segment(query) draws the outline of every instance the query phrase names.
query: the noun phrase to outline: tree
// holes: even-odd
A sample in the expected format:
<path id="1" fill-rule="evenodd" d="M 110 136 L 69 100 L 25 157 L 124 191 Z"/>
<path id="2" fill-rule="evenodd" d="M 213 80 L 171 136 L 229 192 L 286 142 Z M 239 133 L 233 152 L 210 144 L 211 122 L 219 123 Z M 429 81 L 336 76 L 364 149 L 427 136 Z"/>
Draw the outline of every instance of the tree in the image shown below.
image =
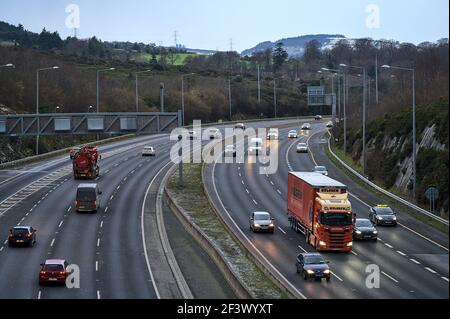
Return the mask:
<path id="1" fill-rule="evenodd" d="M 314 62 L 320 59 L 321 59 L 322 55 L 320 49 L 320 43 L 316 40 L 312 40 L 307 43 L 305 48 L 305 52 L 303 58 L 306 63 L 309 63 Z"/>
<path id="2" fill-rule="evenodd" d="M 277 43 L 273 53 L 273 60 L 274 72 L 275 72 L 279 71 L 288 57 L 288 53 L 286 51 L 283 47 L 283 43 L 282 42 L 278 42 L 280 43 Z"/>

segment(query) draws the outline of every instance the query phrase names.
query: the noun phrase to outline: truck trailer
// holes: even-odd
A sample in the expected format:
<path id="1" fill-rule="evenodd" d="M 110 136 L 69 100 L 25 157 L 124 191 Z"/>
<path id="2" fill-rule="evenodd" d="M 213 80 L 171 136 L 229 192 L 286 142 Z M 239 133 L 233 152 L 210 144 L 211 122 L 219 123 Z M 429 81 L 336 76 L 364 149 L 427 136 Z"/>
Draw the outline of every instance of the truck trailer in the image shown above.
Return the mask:
<path id="1" fill-rule="evenodd" d="M 83 147 L 74 155 L 73 164 L 73 171 L 75 179 L 85 178 L 90 179 L 96 179 L 99 175 L 99 165 L 98 165 L 100 157 L 97 147 Z"/>
<path id="2" fill-rule="evenodd" d="M 353 217 L 351 204 L 348 198 L 347 186 L 341 183 L 319 173 L 303 172 L 290 172 L 288 178 L 288 186 L 287 213 L 291 228 L 297 232 L 305 235 L 307 242 L 319 251 L 340 251 L 349 252 L 352 250 L 353 242 L 352 236 L 353 230 Z"/>

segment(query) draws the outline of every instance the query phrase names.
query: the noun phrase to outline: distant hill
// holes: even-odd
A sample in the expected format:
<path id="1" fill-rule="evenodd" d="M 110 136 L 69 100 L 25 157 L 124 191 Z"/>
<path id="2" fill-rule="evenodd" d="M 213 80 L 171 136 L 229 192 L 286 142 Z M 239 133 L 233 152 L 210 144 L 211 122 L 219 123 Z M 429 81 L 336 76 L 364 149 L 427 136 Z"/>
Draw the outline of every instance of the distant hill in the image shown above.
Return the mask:
<path id="1" fill-rule="evenodd" d="M 243 56 L 251 56 L 253 53 L 266 50 L 274 48 L 277 43 L 282 42 L 287 53 L 292 57 L 301 57 L 304 53 L 305 45 L 309 42 L 313 40 L 317 40 L 321 45 L 322 49 L 330 48 L 338 41 L 346 38 L 345 36 L 336 34 L 337 35 L 327 34 L 321 34 L 317 35 L 307 35 L 301 36 L 282 39 L 272 42 L 268 41 L 260 43 L 254 47 L 243 51 L 241 54 Z"/>

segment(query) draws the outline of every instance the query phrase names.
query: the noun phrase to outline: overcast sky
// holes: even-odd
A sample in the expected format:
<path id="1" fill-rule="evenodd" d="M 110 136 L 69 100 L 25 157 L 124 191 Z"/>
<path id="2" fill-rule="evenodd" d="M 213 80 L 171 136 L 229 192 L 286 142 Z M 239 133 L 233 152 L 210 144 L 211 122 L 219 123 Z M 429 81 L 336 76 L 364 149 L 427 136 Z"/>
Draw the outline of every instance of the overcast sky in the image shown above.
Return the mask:
<path id="1" fill-rule="evenodd" d="M 443 37 L 448 38 L 449 22 L 449 0 L 323 0 L 319 1 L 305 0 L 117 0 L 0 0 L 0 20 L 15 24 L 22 23 L 26 29 L 39 33 L 44 27 L 52 31 L 57 30 L 63 38 L 73 34 L 73 30 L 67 27 L 66 20 L 72 23 L 77 20 L 67 19 L 69 15 L 65 10 L 70 3 L 78 5 L 80 12 L 80 27 L 78 31 L 79 37 L 86 38 L 94 35 L 106 41 L 126 41 L 162 44 L 168 46 L 174 44 L 174 31 L 178 32 L 178 43 L 193 48 L 229 50 L 231 37 L 233 41 L 233 49 L 239 51 L 252 47 L 262 41 L 274 41 L 282 38 L 308 34 L 317 34 L 321 33 L 342 34 L 350 38 L 369 37 L 376 39 L 393 39 L 403 42 L 411 42 L 417 44 L 424 41 L 435 41 Z"/>

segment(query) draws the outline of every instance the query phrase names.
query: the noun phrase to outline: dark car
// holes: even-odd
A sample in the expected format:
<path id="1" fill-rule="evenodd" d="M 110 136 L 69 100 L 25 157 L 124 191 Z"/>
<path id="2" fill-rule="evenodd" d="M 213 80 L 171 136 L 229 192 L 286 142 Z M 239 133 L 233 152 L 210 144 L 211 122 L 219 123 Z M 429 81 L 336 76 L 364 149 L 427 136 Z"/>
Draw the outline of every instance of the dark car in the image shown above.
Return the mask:
<path id="1" fill-rule="evenodd" d="M 374 226 L 369 219 L 356 219 L 354 224 L 353 231 L 353 238 L 356 240 L 370 240 L 377 241 L 378 237 L 378 232 L 376 228 Z"/>
<path id="2" fill-rule="evenodd" d="M 68 275 L 67 271 L 68 263 L 63 259 L 48 259 L 43 263 L 41 264 L 41 268 L 39 274 L 39 285 L 50 284 L 54 283 L 55 284 L 65 285 L 66 279 Z"/>
<path id="3" fill-rule="evenodd" d="M 97 212 L 100 208 L 100 202 L 102 193 L 99 189 L 98 184 L 80 184 L 77 189 L 75 204 L 77 212 Z"/>
<path id="4" fill-rule="evenodd" d="M 329 282 L 331 278 L 331 272 L 327 261 L 325 261 L 321 254 L 317 253 L 304 253 L 299 255 L 298 255 L 297 259 L 296 264 L 297 273 L 303 276 L 304 280 L 313 279 L 320 279 L 325 278 Z"/>
<path id="5" fill-rule="evenodd" d="M 11 229 L 8 238 L 8 244 L 9 246 L 13 246 L 20 245 L 33 247 L 36 242 L 36 230 L 29 226 L 18 226 Z"/>
<path id="6" fill-rule="evenodd" d="M 397 226 L 397 218 L 396 214 L 391 208 L 386 205 L 378 205 L 370 208 L 369 218 L 373 224 L 377 225 L 386 226 Z"/>

